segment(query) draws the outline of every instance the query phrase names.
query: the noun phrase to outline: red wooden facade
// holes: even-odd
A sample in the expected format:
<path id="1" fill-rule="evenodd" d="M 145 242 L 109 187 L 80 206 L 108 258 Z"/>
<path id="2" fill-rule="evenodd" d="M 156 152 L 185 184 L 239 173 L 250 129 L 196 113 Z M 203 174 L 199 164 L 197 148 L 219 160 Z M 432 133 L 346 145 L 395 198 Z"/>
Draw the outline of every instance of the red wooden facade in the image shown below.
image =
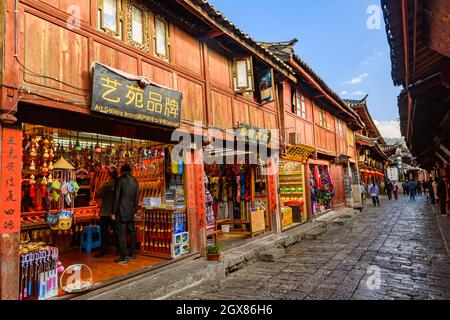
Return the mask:
<path id="1" fill-rule="evenodd" d="M 199 122 L 205 128 L 210 127 L 228 129 L 235 127 L 238 122 L 269 129 L 282 129 L 281 143 L 285 144 L 291 132 L 296 135 L 296 144 L 310 145 L 316 148 L 315 158 L 331 160 L 342 154 L 349 156 L 352 163 L 356 161 L 354 132 L 360 125 L 357 119 L 317 76 L 294 59 L 285 63 L 269 55 L 251 40 L 247 39 L 224 22 L 220 23 L 202 1 L 186 0 L 156 6 L 157 1 L 145 2 L 148 16 L 149 46 L 144 50 L 132 45 L 127 27 L 129 15 L 125 14 L 129 0 L 120 0 L 124 14 L 122 16 L 123 36 L 119 39 L 99 29 L 98 9 L 100 0 L 19 0 L 2 2 L 4 15 L 0 15 L 4 30 L 0 34 L 3 43 L 0 96 L 1 128 L 9 125 L 17 128 L 22 116 L 26 119 L 40 119 L 46 115 L 54 114 L 58 121 L 67 122 L 67 116 L 94 117 L 90 109 L 91 75 L 91 64 L 98 62 L 132 74 L 144 76 L 157 83 L 183 92 L 182 117 L 181 127 L 192 132 L 194 122 Z M 274 101 L 264 105 L 259 104 L 257 100 L 236 94 L 233 85 L 233 58 L 249 54 L 256 65 L 274 69 L 277 81 Z M 16 233 L 6 237 L 0 237 L 0 299 L 14 298 L 17 285 L 13 271 L 18 269 L 17 250 L 20 236 Z M 163 59 L 156 54 L 152 36 L 154 21 L 160 15 L 168 22 L 169 56 Z M 201 167 L 187 168 L 187 173 L 194 181 L 197 198 L 188 203 L 188 210 L 199 212 L 198 219 L 203 219 L 203 182 L 201 176 Z M 173 9 L 173 13 L 185 15 L 185 20 L 194 21 L 201 26 L 202 33 L 167 14 Z M 304 110 L 293 112 L 292 89 L 304 97 Z M 337 189 L 336 204 L 342 204 L 345 200 L 343 181 Z M 204 244 L 203 231 L 201 226 L 194 241 L 199 251 Z M 342 168 L 335 168 L 333 176 L 336 185 L 343 180 Z M 123 120 L 117 123 L 144 128 L 151 133 L 152 127 Z M 309 80 L 308 86 L 296 83 L 303 79 Z M 70 14 L 74 9 L 79 15 L 79 20 Z M 196 153 L 189 155 L 195 159 L 202 155 Z M 200 221 L 195 220 L 193 226 L 201 225 Z M 224 48 L 224 43 L 228 43 L 230 48 Z M 277 190 L 268 190 L 270 195 Z M 275 209 L 280 206 L 272 204 Z M 14 14 L 17 5 L 17 16 Z"/>

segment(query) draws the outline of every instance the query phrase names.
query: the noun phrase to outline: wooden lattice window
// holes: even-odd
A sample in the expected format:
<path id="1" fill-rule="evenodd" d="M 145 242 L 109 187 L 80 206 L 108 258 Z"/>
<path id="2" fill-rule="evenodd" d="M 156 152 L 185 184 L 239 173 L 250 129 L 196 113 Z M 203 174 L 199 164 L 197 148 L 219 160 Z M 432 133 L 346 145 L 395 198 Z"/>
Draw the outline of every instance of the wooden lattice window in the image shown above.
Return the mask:
<path id="1" fill-rule="evenodd" d="M 132 46 L 140 49 L 146 52 L 150 52 L 150 19 L 148 11 L 145 7 L 133 0 L 127 0 L 127 38 L 128 44 Z"/>
<path id="2" fill-rule="evenodd" d="M 163 17 L 156 15 L 154 18 L 154 35 L 153 33 L 155 55 L 167 61 L 171 60 L 170 59 L 170 42 L 169 25 L 167 21 Z"/>
<path id="3" fill-rule="evenodd" d="M 122 5 L 122 0 L 98 0 L 98 25 L 99 29 L 117 38 L 122 39 L 123 18 Z"/>

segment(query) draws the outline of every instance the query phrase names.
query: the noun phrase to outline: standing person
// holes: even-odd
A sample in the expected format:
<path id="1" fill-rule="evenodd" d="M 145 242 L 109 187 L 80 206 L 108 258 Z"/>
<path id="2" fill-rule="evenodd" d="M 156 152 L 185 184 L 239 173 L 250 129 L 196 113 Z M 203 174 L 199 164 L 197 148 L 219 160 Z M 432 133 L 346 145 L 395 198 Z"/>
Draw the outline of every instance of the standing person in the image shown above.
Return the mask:
<path id="1" fill-rule="evenodd" d="M 448 192 L 447 179 L 448 178 L 444 177 L 438 182 L 437 187 L 437 192 L 439 199 L 439 203 L 441 214 L 442 215 L 446 215 L 447 213 L 447 200 Z"/>
<path id="2" fill-rule="evenodd" d="M 432 187 L 434 195 L 434 200 L 433 204 L 437 204 L 439 203 L 439 199 L 437 189 L 438 179 L 437 177 L 433 183 L 432 181 Z"/>
<path id="3" fill-rule="evenodd" d="M 432 178 L 430 177 L 428 182 L 428 186 L 429 196 L 431 204 L 435 204 L 435 187 L 434 189 Z"/>
<path id="4" fill-rule="evenodd" d="M 415 200 L 417 185 L 417 184 L 414 180 L 410 180 L 407 185 L 409 191 L 410 197 L 410 199 Z"/>
<path id="5" fill-rule="evenodd" d="M 119 258 L 114 260 L 115 262 L 123 264 L 128 263 L 129 259 L 134 259 L 136 256 L 135 252 L 136 246 L 136 232 L 134 224 L 134 219 L 138 209 L 139 199 L 139 186 L 138 182 L 131 174 L 131 167 L 127 164 L 121 167 L 121 175 L 117 180 L 115 188 L 115 194 L 113 211 L 117 216 L 117 230 L 119 246 Z M 130 247 L 127 249 L 127 232 L 130 237 Z"/>
<path id="6" fill-rule="evenodd" d="M 417 186 L 416 191 L 417 189 L 417 195 L 420 196 L 422 195 L 422 186 L 420 182 L 420 180 L 418 180 L 416 184 Z"/>
<path id="7" fill-rule="evenodd" d="M 386 185 L 386 190 L 388 197 L 389 200 L 392 200 L 392 192 L 394 187 L 392 183 L 393 182 L 388 181 Z"/>
<path id="8" fill-rule="evenodd" d="M 421 184 L 422 184 L 422 188 L 425 196 L 427 196 L 428 199 L 428 184 L 424 179 Z"/>
<path id="9" fill-rule="evenodd" d="M 394 183 L 393 189 L 394 199 L 397 200 L 398 200 L 398 194 L 399 188 L 397 183 Z"/>
<path id="10" fill-rule="evenodd" d="M 361 196 L 362 203 L 364 206 L 365 202 L 365 196 L 366 190 L 363 182 L 361 182 L 359 187 Z"/>
<path id="11" fill-rule="evenodd" d="M 371 195 L 373 202 L 375 208 L 377 205 L 377 203 L 379 207 L 380 205 L 379 196 L 380 192 L 379 187 L 374 183 L 372 183 L 369 187 L 369 194 Z"/>
<path id="12" fill-rule="evenodd" d="M 409 196 L 408 187 L 408 186 L 407 182 L 403 182 L 402 185 L 403 191 L 403 195 L 405 196 Z"/>
<path id="13" fill-rule="evenodd" d="M 108 237 L 110 228 L 113 230 L 117 241 L 117 237 L 115 224 L 112 219 L 115 193 L 114 194 L 116 180 L 118 176 L 117 171 L 109 171 L 109 180 L 101 186 L 100 190 L 96 194 L 96 199 L 101 199 L 100 216 L 101 242 L 101 248 L 99 253 L 94 257 L 99 258 L 104 257 L 108 252 L 109 244 Z M 117 246 L 116 244 L 117 252 L 118 250 Z"/>

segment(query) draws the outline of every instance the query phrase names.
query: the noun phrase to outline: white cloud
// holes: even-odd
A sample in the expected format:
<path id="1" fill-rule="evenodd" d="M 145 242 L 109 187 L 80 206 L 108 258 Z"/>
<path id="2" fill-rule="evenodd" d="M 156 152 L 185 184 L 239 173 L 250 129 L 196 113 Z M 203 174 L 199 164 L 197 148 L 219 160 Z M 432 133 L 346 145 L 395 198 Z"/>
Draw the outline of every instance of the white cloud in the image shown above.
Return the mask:
<path id="1" fill-rule="evenodd" d="M 369 75 L 368 73 L 364 73 L 348 81 L 346 81 L 342 84 L 347 85 L 353 85 L 357 84 L 362 83 L 364 79 L 368 77 Z"/>
<path id="2" fill-rule="evenodd" d="M 349 93 L 347 91 L 343 91 L 339 94 L 343 95 L 347 95 Z"/>
<path id="3" fill-rule="evenodd" d="M 380 121 L 374 120 L 375 124 L 378 128 L 381 134 L 384 138 L 389 138 L 396 139 L 401 138 L 400 123 L 399 121 Z"/>
<path id="4" fill-rule="evenodd" d="M 364 96 L 365 94 L 366 93 L 362 90 L 357 90 L 359 91 L 352 92 L 351 95 L 354 96 Z"/>

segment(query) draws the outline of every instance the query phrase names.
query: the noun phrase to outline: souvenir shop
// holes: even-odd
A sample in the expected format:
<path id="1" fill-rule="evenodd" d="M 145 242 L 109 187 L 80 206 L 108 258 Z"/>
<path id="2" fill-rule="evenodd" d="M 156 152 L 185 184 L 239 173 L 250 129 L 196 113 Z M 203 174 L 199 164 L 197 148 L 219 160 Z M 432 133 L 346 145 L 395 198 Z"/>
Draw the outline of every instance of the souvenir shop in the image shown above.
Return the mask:
<path id="1" fill-rule="evenodd" d="M 316 160 L 309 160 L 309 181 L 311 193 L 311 212 L 313 217 L 317 217 L 332 210 L 333 208 L 334 189 L 333 181 L 330 170 L 330 164 L 328 161 Z"/>
<path id="2" fill-rule="evenodd" d="M 205 175 L 207 234 L 208 244 L 218 243 L 223 247 L 230 247 L 245 240 L 271 231 L 272 223 L 268 207 L 268 179 L 264 173 L 265 165 L 253 163 L 260 163 L 255 154 L 250 151 L 237 151 L 236 145 L 235 148 L 215 150 L 205 153 Z M 254 128 L 248 130 L 260 130 Z"/>
<path id="3" fill-rule="evenodd" d="M 190 230 L 185 198 L 185 165 L 183 159 L 176 162 L 172 161 L 171 152 L 174 146 L 169 142 L 173 127 L 163 126 L 106 116 L 93 112 L 86 114 L 36 106 L 19 105 L 18 119 L 22 124 L 22 177 L 21 190 L 20 285 L 19 300 L 41 300 L 92 289 L 101 284 L 114 283 L 114 279 L 126 277 L 191 255 L 190 234 L 198 230 Z M 116 171 L 120 175 L 120 167 L 126 163 L 132 167 L 132 174 L 138 181 L 140 190 L 138 211 L 135 221 L 137 235 L 136 258 L 123 265 L 113 262 L 117 258 L 115 234 L 111 227 L 107 239 L 102 239 L 99 225 L 101 200 L 96 196 L 100 188 L 111 179 L 111 172 Z M 107 241 L 111 250 L 107 255 L 99 258 L 95 256 L 103 241 Z M 76 281 L 69 280 L 74 274 L 78 276 Z"/>
<path id="4" fill-rule="evenodd" d="M 308 222 L 309 218 L 308 214 L 306 194 L 307 194 L 306 177 L 306 161 L 310 154 L 315 151 L 313 147 L 301 145 L 287 146 L 285 155 L 281 157 L 279 164 L 279 188 L 281 212 L 281 222 L 282 232 L 304 223 Z"/>

